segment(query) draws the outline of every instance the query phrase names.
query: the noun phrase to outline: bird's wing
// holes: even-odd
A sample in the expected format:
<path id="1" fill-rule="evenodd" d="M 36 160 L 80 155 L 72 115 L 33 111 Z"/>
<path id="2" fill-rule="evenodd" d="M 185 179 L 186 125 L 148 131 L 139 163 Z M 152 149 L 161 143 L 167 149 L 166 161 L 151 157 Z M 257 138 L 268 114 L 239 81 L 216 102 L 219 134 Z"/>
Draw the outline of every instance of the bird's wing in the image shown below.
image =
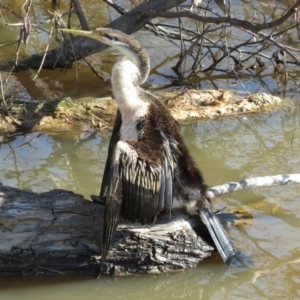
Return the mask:
<path id="1" fill-rule="evenodd" d="M 231 260 L 238 252 L 237 250 L 230 239 L 227 235 L 223 227 L 220 223 L 219 219 L 216 216 L 211 209 L 210 204 L 207 203 L 204 208 L 200 209 L 200 216 L 207 227 L 210 234 L 224 262 L 229 263 Z"/>
<path id="2" fill-rule="evenodd" d="M 164 188 L 161 191 L 160 199 L 163 203 L 164 208 L 171 218 L 171 213 L 173 205 L 173 185 L 174 173 L 177 163 L 177 155 L 181 151 L 179 151 L 177 143 L 172 137 L 165 135 L 161 129 L 161 134 L 163 138 L 163 153 L 164 161 L 162 174 L 163 176 L 162 183 L 164 184 Z"/>
<path id="3" fill-rule="evenodd" d="M 108 150 L 108 154 L 106 162 L 102 181 L 100 193 L 99 197 L 100 199 L 104 199 L 106 197 L 108 185 L 108 179 L 109 181 L 108 173 L 110 169 L 111 164 L 115 146 L 120 139 L 120 130 L 122 122 L 121 114 L 119 110 L 117 110 L 117 114 L 116 119 L 114 125 L 113 131 L 110 142 Z"/>
<path id="4" fill-rule="evenodd" d="M 109 247 L 113 234 L 121 218 L 122 194 L 122 181 L 120 177 L 119 170 L 119 162 L 115 160 L 119 160 L 119 155 L 118 151 L 115 151 L 110 160 L 113 163 L 110 166 L 107 161 L 106 166 L 107 166 L 106 173 L 106 185 L 107 183 L 106 192 L 106 208 L 105 212 L 104 221 L 102 251 L 102 255 L 101 260 L 100 269 L 102 269 Z"/>
<path id="5" fill-rule="evenodd" d="M 169 159 L 165 155 L 165 151 L 160 149 L 157 153 L 164 153 L 160 157 L 153 155 L 152 150 L 141 142 L 132 142 L 120 141 L 116 144 L 110 166 L 107 170 L 107 178 L 106 210 L 104 222 L 101 265 L 103 266 L 104 261 L 107 254 L 113 233 L 121 219 L 130 220 L 133 222 L 137 221 L 143 224 L 155 222 L 157 215 L 165 207 L 171 211 L 172 199 L 172 189 L 173 175 L 174 171 Z M 157 158 L 151 160 L 151 155 Z M 167 144 L 162 147 L 167 149 Z"/>

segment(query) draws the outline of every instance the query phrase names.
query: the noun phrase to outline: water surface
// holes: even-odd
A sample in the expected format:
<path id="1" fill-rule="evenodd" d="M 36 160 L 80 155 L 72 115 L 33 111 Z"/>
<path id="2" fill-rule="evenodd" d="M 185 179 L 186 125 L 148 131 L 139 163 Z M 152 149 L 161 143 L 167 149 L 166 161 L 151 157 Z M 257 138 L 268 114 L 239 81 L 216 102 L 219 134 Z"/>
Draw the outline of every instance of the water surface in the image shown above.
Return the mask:
<path id="1" fill-rule="evenodd" d="M 205 299 L 300 299 L 299 277 L 300 265 L 300 187 L 296 185 L 288 185 L 241 192 L 224 196 L 214 200 L 214 210 L 226 207 L 227 211 L 246 211 L 252 215 L 250 222 L 231 227 L 229 232 L 241 252 L 241 262 L 235 263 L 230 267 L 224 265 L 217 252 L 211 258 L 199 264 L 197 268 L 159 276 L 145 276 L 126 278 L 102 278 L 98 280 L 82 278 L 55 279 L 51 278 L 0 279 L 1 299 L 41 299 L 79 299 L 86 296 L 91 299 L 110 297 L 120 299 L 164 299 L 168 298 Z M 193 125 L 182 125 L 180 129 L 193 156 L 203 172 L 206 180 L 210 186 L 254 176 L 261 176 L 299 172 L 300 154 L 300 134 L 298 113 L 287 108 L 280 108 L 263 114 L 251 114 L 198 123 Z M 87 198 L 92 194 L 98 194 L 100 185 L 109 137 L 107 133 L 99 134 L 85 127 L 72 133 L 65 131 L 54 135 L 32 132 L 25 135 L 16 134 L 5 139 L 0 148 L 0 157 L 2 164 L 0 175 L 0 181 L 4 184 L 40 192 L 56 188 L 63 188 L 82 194 Z"/>

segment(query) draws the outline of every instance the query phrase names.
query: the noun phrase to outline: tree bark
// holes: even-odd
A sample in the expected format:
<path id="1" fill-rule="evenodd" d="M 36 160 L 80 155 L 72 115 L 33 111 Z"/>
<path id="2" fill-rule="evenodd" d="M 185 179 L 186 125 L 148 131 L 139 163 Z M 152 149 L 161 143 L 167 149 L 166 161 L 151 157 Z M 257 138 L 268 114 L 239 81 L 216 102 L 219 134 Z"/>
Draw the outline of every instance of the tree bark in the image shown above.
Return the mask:
<path id="1" fill-rule="evenodd" d="M 47 52 L 43 65 L 43 69 L 67 68 L 71 68 L 73 63 L 74 62 L 79 59 L 104 50 L 108 48 L 108 46 L 95 40 L 79 36 L 73 36 L 70 42 L 67 38 L 63 44 Z M 129 35 L 143 28 L 150 18 L 146 18 L 140 19 L 140 16 L 145 12 L 153 10 L 165 11 L 182 3 L 186 0 L 148 0 L 143 2 L 132 10 L 116 19 L 105 26 L 111 28 L 119 30 Z M 45 53 L 33 55 L 20 61 L 17 66 L 15 66 L 14 71 L 18 71 L 25 70 L 29 68 L 38 69 L 40 66 Z M 14 62 L 10 62 L 4 67 L 8 69 L 8 66 L 14 65 Z"/>
<path id="2" fill-rule="evenodd" d="M 0 275 L 24 275 L 50 275 L 54 276 L 71 275 L 84 275 L 97 276 L 99 269 L 100 253 L 102 233 L 104 206 L 87 200 L 81 196 L 65 190 L 54 190 L 40 194 L 0 185 Z M 211 255 L 213 248 L 206 229 L 199 219 L 178 212 L 173 214 L 171 221 L 165 216 L 159 217 L 155 225 L 144 226 L 123 222 L 115 232 L 104 270 L 104 274 L 117 275 L 142 274 L 155 274 L 197 266 L 198 262 Z"/>

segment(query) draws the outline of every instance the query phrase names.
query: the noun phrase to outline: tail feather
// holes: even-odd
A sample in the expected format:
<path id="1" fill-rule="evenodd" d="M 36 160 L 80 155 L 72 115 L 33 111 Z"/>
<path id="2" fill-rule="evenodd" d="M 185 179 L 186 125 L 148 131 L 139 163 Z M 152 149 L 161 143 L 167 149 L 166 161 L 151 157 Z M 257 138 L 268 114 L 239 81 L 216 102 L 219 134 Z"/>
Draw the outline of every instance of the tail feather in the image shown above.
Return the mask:
<path id="1" fill-rule="evenodd" d="M 238 252 L 232 242 L 229 238 L 220 222 L 213 212 L 209 206 L 206 207 L 200 210 L 200 215 L 203 221 L 207 227 L 210 234 L 224 262 L 228 263 Z"/>

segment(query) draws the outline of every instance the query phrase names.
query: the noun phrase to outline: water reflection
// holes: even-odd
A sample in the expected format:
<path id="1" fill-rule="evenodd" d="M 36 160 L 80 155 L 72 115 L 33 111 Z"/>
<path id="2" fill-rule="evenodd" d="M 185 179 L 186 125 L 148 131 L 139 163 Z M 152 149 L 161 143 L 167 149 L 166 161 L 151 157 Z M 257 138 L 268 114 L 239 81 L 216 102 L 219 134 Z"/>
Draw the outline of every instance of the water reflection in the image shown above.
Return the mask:
<path id="1" fill-rule="evenodd" d="M 108 142 L 108 137 L 105 137 L 106 141 L 102 143 L 102 138 L 96 131 L 84 130 L 86 131 L 79 130 L 70 132 L 67 130 L 50 134 L 33 132 L 25 134 L 21 133 L 10 136 L 0 144 L 0 157 L 3 168 L 1 172 L 1 179 L 5 184 L 23 189 L 29 189 L 35 192 L 41 192 L 57 188 L 73 190 L 88 197 L 90 192 L 98 193 L 95 189 L 96 186 L 100 186 L 102 176 L 103 162 L 106 157 Z"/>
<path id="2" fill-rule="evenodd" d="M 214 209 L 220 209 L 226 206 L 229 211 L 233 210 L 246 211 L 253 216 L 252 220 L 230 228 L 229 232 L 241 252 L 242 263 L 237 261 L 230 267 L 223 264 L 217 253 L 194 269 L 160 276 L 146 276 L 114 279 L 105 277 L 99 280 L 74 278 L 6 279 L 0 279 L 1 299 L 41 299 L 67 299 L 95 298 L 132 299 L 176 299 L 180 298 L 191 299 L 299 299 L 300 265 L 300 186 L 289 185 L 242 192 L 225 196 L 214 200 Z M 197 164 L 201 167 L 207 182 L 211 186 L 252 176 L 259 176 L 288 173 L 299 173 L 300 152 L 299 112 L 283 109 L 262 114 L 244 115 L 190 125 L 182 125 L 181 130 Z M 17 134 L 5 138 L 0 145 L 0 158 L 1 164 L 0 181 L 4 184 L 41 192 L 55 188 L 65 188 L 87 196 L 98 193 L 110 135 L 99 134 L 86 128 L 70 132 L 66 130 L 58 134 L 37 133 Z"/>
<path id="3" fill-rule="evenodd" d="M 220 263 L 204 263 L 199 268 L 178 273 L 159 276 L 148 276 L 125 278 L 101 278 L 100 280 L 71 278 L 66 279 L 48 278 L 30 278 L 9 280 L 2 280 L 0 284 L 1 292 L 1 299 L 42 299 L 80 299 L 88 297 L 90 299 L 121 299 L 125 300 L 129 299 L 133 300 L 144 299 L 298 299 L 299 295 L 299 280 L 300 262 L 296 261 L 290 262 L 285 261 L 280 264 L 271 263 L 268 267 L 262 269 L 230 268 Z M 286 280 L 288 275 L 291 280 Z"/>

